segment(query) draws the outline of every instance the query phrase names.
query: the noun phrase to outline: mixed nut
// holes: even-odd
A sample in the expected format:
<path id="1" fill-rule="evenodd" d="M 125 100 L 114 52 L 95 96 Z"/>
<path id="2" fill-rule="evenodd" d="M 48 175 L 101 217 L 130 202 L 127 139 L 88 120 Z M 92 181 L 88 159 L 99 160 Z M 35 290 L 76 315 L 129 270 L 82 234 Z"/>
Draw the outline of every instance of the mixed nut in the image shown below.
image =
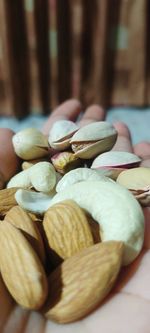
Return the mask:
<path id="1" fill-rule="evenodd" d="M 141 205 L 150 205 L 150 169 L 140 167 L 141 159 L 134 154 L 118 151 L 111 151 L 117 139 L 117 131 L 112 125 L 104 121 L 93 123 L 80 128 L 73 122 L 65 120 L 60 120 L 54 124 L 47 139 L 39 130 L 31 128 L 16 133 L 12 139 L 15 152 L 22 160 L 22 170 L 15 175 L 9 180 L 5 189 L 0 190 L 0 213 L 1 217 L 0 230 L 0 270 L 3 280 L 11 295 L 18 304 L 26 308 L 40 311 L 48 318 L 60 323 L 68 323 L 82 318 L 99 305 L 112 289 L 117 279 L 122 266 L 128 265 L 134 261 L 142 250 L 144 238 L 144 217 Z M 51 148 L 55 149 L 55 153 L 51 157 Z"/>

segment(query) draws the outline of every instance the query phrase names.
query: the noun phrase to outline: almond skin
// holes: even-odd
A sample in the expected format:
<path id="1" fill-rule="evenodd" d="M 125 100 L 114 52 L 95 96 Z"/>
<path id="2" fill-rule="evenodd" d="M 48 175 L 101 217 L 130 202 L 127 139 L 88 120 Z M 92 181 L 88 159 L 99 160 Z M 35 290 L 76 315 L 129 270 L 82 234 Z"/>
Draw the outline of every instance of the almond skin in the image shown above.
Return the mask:
<path id="1" fill-rule="evenodd" d="M 0 225 L 0 269 L 2 276 L 4 282 L 10 293 L 17 303 L 26 308 L 31 309 L 39 309 L 44 303 L 46 299 L 48 290 L 46 274 L 45 273 L 42 265 L 37 255 L 30 244 L 24 236 L 21 231 L 9 223 L 10 222 L 5 221 L 5 223 L 1 222 Z"/>
<path id="2" fill-rule="evenodd" d="M 5 216 L 8 211 L 14 206 L 17 205 L 16 199 L 15 198 L 15 194 L 18 189 L 19 188 L 12 187 L 14 188 L 11 188 L 0 190 L 0 216 Z"/>
<path id="3" fill-rule="evenodd" d="M 109 241 L 107 242 L 99 243 L 92 246 L 81 251 L 77 254 L 69 258 L 53 271 L 49 277 L 49 293 L 46 304 L 43 311 L 48 319 L 51 319 L 59 323 L 69 323 L 78 320 L 86 315 L 99 305 L 108 294 L 112 288 L 115 282 L 121 267 L 123 250 L 124 247 L 122 242 Z"/>
<path id="4" fill-rule="evenodd" d="M 19 228 L 24 234 L 28 240 L 43 263 L 45 263 L 45 251 L 43 241 L 36 222 L 33 221 L 29 215 L 24 209 L 19 206 L 16 205 L 9 210 L 5 217 L 4 221 L 7 221 L 13 225 L 17 228 Z"/>
<path id="5" fill-rule="evenodd" d="M 84 210 L 79 207 L 74 201 L 70 200 L 66 200 L 59 203 L 48 209 L 44 216 L 43 225 L 49 245 L 52 250 L 60 257 L 64 259 L 68 258 L 83 249 L 90 246 L 94 243 L 88 220 L 84 211 Z"/>

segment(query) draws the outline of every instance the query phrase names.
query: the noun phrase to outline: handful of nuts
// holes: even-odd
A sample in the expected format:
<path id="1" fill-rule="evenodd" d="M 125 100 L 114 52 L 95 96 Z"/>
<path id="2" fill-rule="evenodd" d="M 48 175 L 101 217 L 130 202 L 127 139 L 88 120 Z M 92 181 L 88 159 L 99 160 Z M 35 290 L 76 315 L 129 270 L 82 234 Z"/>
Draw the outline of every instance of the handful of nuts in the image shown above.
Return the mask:
<path id="1" fill-rule="evenodd" d="M 47 318 L 60 323 L 68 323 L 79 319 L 85 316 L 101 303 L 110 292 L 115 284 L 122 266 L 131 264 L 140 253 L 143 245 L 144 235 L 144 217 L 141 205 L 150 205 L 150 168 L 140 168 L 140 158 L 134 154 L 123 152 L 116 152 L 110 151 L 117 140 L 117 132 L 113 126 L 105 121 L 93 123 L 82 128 L 70 121 L 62 120 L 53 125 L 48 138 L 36 129 L 27 129 L 15 134 L 13 138 L 13 144 L 15 152 L 23 161 L 22 170 L 9 180 L 5 189 L 0 190 L 0 271 L 5 285 L 15 301 L 23 307 L 40 311 Z M 50 147 L 57 150 L 56 155 L 50 156 Z"/>

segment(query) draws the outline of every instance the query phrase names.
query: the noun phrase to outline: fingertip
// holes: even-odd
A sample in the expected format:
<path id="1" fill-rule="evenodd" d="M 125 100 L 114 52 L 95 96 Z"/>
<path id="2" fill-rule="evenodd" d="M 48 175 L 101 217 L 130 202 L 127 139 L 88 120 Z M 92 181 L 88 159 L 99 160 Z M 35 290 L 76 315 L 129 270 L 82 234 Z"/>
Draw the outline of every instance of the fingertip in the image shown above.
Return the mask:
<path id="1" fill-rule="evenodd" d="M 106 116 L 106 114 L 105 110 L 101 106 L 97 104 L 93 104 L 86 108 L 86 109 L 83 114 L 82 118 L 79 123 L 80 127 L 83 126 L 87 125 L 88 124 L 93 122 L 100 121 L 104 120 Z"/>
<path id="2" fill-rule="evenodd" d="M 118 121 L 116 122 L 113 123 L 113 124 L 116 129 L 118 133 L 118 135 L 126 137 L 130 139 L 131 139 L 131 135 L 130 131 L 128 127 L 124 122 Z"/>
<path id="3" fill-rule="evenodd" d="M 150 158 L 150 143 L 146 141 L 141 141 L 143 142 L 138 143 L 135 145 L 134 146 L 134 150 L 135 154 L 136 154 L 142 158 L 144 159 L 149 158 Z"/>
<path id="4" fill-rule="evenodd" d="M 47 135 L 54 122 L 63 119 L 68 119 L 72 121 L 75 121 L 80 113 L 82 109 L 82 106 L 79 100 L 74 98 L 72 98 L 62 103 L 52 111 L 46 122 L 42 128 L 42 132 Z"/>

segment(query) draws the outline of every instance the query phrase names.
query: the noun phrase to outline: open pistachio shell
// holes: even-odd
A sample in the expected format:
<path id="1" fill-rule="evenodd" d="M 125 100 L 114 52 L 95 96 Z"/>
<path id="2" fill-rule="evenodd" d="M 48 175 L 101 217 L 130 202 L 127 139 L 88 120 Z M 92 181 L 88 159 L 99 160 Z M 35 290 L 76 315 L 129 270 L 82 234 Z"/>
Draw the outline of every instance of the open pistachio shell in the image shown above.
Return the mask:
<path id="1" fill-rule="evenodd" d="M 144 206 L 150 206 L 150 168 L 146 167 L 137 167 L 139 168 L 134 168 L 129 170 L 125 170 L 122 172 L 120 174 L 117 178 L 117 182 L 119 183 L 130 190 L 139 202 Z"/>
<path id="2" fill-rule="evenodd" d="M 116 179 L 121 172 L 125 169 L 133 168 L 139 165 L 141 161 L 141 160 L 138 156 L 134 154 L 129 152 L 119 151 L 110 151 L 101 154 L 95 158 L 91 166 L 92 169 L 101 169 L 110 170 L 111 172 L 111 177 L 114 179 Z"/>
<path id="3" fill-rule="evenodd" d="M 50 131 L 48 141 L 51 147 L 60 151 L 65 149 L 69 147 L 70 145 L 70 139 L 74 133 L 78 130 L 78 126 L 73 122 L 68 120 L 60 120 L 56 122 L 55 122 Z"/>
<path id="4" fill-rule="evenodd" d="M 109 123 L 105 121 L 99 121 L 101 122 L 97 122 L 89 124 L 81 128 L 72 136 L 71 141 L 70 140 L 72 149 L 75 153 L 75 155 L 81 158 L 85 159 L 89 159 L 94 157 L 101 153 L 102 153 L 111 149 L 115 143 L 117 138 L 117 132 L 115 128 Z"/>
<path id="5" fill-rule="evenodd" d="M 77 157 L 73 153 L 68 151 L 63 151 L 65 152 L 60 152 L 56 154 L 51 157 L 51 161 L 53 165 L 57 171 L 58 172 L 62 174 L 64 174 L 72 169 L 76 168 L 77 166 L 81 165 L 81 160 Z"/>
<path id="6" fill-rule="evenodd" d="M 129 189 L 138 190 L 150 185 L 150 168 L 142 167 L 136 167 L 138 168 L 134 168 L 127 170 L 122 171 L 118 177 L 117 180 L 118 183 Z"/>
<path id="7" fill-rule="evenodd" d="M 91 215 L 93 219 L 100 224 L 101 241 L 115 240 L 124 242 L 125 248 L 123 259 L 123 264 L 126 265 L 132 262 L 138 255 L 142 249 L 144 237 L 144 216 L 140 205 L 131 193 L 127 189 L 113 181 L 82 181 L 84 182 L 77 183 L 70 186 L 65 190 L 57 193 L 51 201 L 50 207 L 58 202 L 68 199 L 74 200 L 77 204 Z"/>

